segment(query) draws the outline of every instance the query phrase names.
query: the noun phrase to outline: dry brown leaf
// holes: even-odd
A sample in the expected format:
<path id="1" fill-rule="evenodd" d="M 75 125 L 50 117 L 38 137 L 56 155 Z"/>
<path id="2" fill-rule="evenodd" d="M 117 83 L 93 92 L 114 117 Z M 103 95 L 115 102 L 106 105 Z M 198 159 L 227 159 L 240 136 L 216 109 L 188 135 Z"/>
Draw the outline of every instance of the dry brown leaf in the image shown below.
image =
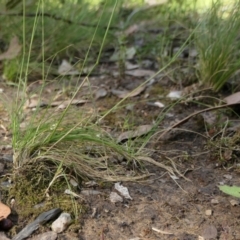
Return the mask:
<path id="1" fill-rule="evenodd" d="M 27 109 L 36 108 L 38 106 L 43 107 L 48 105 L 43 101 L 38 98 L 34 98 L 36 97 L 32 98 L 31 98 L 26 101 L 24 105 L 24 109 L 25 109 L 29 108 Z"/>
<path id="2" fill-rule="evenodd" d="M 61 64 L 58 69 L 58 74 L 61 75 L 79 75 L 80 73 L 79 71 L 74 69 L 74 68 L 67 60 L 63 59 Z"/>
<path id="3" fill-rule="evenodd" d="M 7 218 L 8 216 L 11 212 L 10 208 L 6 205 L 0 202 L 0 220 Z"/>
<path id="4" fill-rule="evenodd" d="M 152 227 L 152 230 L 162 234 L 168 235 L 172 235 L 173 233 L 161 230 L 154 227 Z"/>
<path id="5" fill-rule="evenodd" d="M 132 35 L 132 34 L 137 32 L 139 30 L 139 26 L 136 24 L 134 24 L 130 26 L 124 31 L 126 32 L 124 32 L 126 36 Z"/>
<path id="6" fill-rule="evenodd" d="M 72 100 L 60 101 L 56 101 L 49 104 L 52 107 L 58 107 L 59 109 L 63 109 L 67 107 L 69 105 L 77 105 L 82 104 L 88 102 L 88 100 L 83 100 L 73 99 L 75 100 L 70 101 Z"/>
<path id="7" fill-rule="evenodd" d="M 120 98 L 124 98 L 133 97 L 138 95 L 144 91 L 146 87 L 147 86 L 140 86 L 142 87 L 137 87 L 137 88 L 131 91 L 123 90 L 125 91 L 116 90 L 112 89 L 112 93 Z"/>
<path id="8" fill-rule="evenodd" d="M 233 104 L 240 103 L 240 92 L 237 92 L 233 94 L 225 98 L 224 97 L 224 101 L 228 104 Z"/>
<path id="9" fill-rule="evenodd" d="M 102 98 L 106 96 L 108 92 L 106 89 L 107 88 L 101 87 L 97 89 L 95 93 L 95 100 L 100 99 L 98 98 Z"/>
<path id="10" fill-rule="evenodd" d="M 11 39 L 8 50 L 5 52 L 1 54 L 0 55 L 0 60 L 8 60 L 13 59 L 18 56 L 18 55 L 20 52 L 22 48 L 22 47 L 19 43 L 18 37 L 16 36 L 15 36 Z"/>
<path id="11" fill-rule="evenodd" d="M 35 98 L 27 100 L 24 106 L 24 109 L 30 108 L 34 108 L 38 106 L 43 107 L 49 106 L 54 107 L 58 107 L 59 109 L 63 109 L 67 107 L 69 104 L 72 105 L 77 105 L 82 104 L 88 102 L 88 100 L 75 99 L 71 101 L 71 100 L 60 101 L 56 101 L 49 103 L 48 104 L 45 100 L 44 102 L 39 100 L 40 99 L 33 99 Z"/>
<path id="12" fill-rule="evenodd" d="M 123 132 L 117 139 L 117 141 L 118 143 L 124 140 L 130 139 L 131 138 L 135 138 L 146 134 L 151 131 L 151 130 L 153 127 L 153 125 L 144 125 L 137 127 L 137 129 L 136 130 Z"/>
<path id="13" fill-rule="evenodd" d="M 146 77 L 154 75 L 155 73 L 154 71 L 142 69 L 137 69 L 133 70 L 125 71 L 125 74 L 128 75 L 138 77 Z"/>

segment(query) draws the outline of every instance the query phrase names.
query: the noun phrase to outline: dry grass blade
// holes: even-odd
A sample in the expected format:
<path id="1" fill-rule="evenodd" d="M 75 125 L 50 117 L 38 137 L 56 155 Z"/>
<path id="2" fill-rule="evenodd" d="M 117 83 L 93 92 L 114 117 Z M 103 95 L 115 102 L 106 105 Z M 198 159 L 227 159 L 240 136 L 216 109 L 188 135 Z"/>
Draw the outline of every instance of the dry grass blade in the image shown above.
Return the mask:
<path id="1" fill-rule="evenodd" d="M 183 119 L 179 121 L 176 123 L 175 123 L 164 131 L 163 132 L 158 138 L 157 141 L 158 141 L 164 137 L 165 135 L 166 134 L 172 130 L 173 129 L 177 127 L 182 124 L 186 123 L 188 120 L 197 115 L 201 113 L 206 112 L 213 111 L 218 109 L 225 108 L 235 105 L 239 104 L 238 103 L 235 103 L 231 104 L 226 104 L 214 107 L 207 108 L 202 110 L 200 110 L 189 115 Z"/>

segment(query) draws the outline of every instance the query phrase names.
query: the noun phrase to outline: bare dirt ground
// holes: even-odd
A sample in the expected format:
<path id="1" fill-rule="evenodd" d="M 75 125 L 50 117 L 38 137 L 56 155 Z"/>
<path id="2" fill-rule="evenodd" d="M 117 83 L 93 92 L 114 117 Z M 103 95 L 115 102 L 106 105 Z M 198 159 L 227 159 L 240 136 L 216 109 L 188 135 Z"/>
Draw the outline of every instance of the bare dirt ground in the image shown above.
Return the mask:
<path id="1" fill-rule="evenodd" d="M 166 139 L 159 139 L 157 134 L 146 147 L 153 150 L 152 158 L 157 153 L 163 157 L 154 159 L 172 167 L 168 158 L 172 159 L 176 167 L 186 178 L 171 176 L 166 170 L 149 164 L 145 165 L 148 172 L 152 174 L 148 179 L 136 182 L 124 182 L 123 185 L 127 187 L 133 200 L 125 200 L 121 203 L 110 203 L 109 195 L 113 188 L 112 184 L 103 187 L 97 186 L 91 189 L 99 190 L 102 194 L 85 196 L 85 210 L 80 217 L 79 222 L 73 229 L 69 228 L 66 233 L 58 235 L 58 239 L 106 240 L 150 240 L 161 239 L 184 240 L 207 239 L 219 239 L 223 240 L 240 239 L 240 209 L 237 202 L 233 204 L 229 201 L 235 199 L 220 192 L 217 186 L 222 183 L 230 185 L 239 185 L 239 175 L 237 167 L 238 158 L 237 154 L 232 155 L 232 159 L 224 162 L 220 161 L 218 148 L 213 148 L 209 142 L 208 133 L 204 126 L 201 119 L 190 119 L 187 123 L 181 125 L 181 129 L 173 133 Z M 104 124 L 117 132 L 123 125 L 127 117 L 137 126 L 144 124 L 150 124 L 161 112 L 160 108 L 146 104 L 146 94 L 149 94 L 150 98 L 156 101 L 159 97 L 158 89 L 164 87 L 164 80 L 160 77 L 156 82 L 139 95 L 127 100 L 128 104 L 133 103 L 135 107 L 129 112 L 125 107 L 115 114 L 111 114 L 104 120 Z M 2 146 L 1 155 L 1 175 L 11 174 L 11 162 L 7 158 L 11 158 L 12 150 L 7 147 L 11 142 L 11 134 L 8 127 L 9 121 L 6 111 L 6 102 L 14 98 L 16 89 L 2 83 L 3 97 L 1 120 L 1 142 Z M 92 103 L 88 103 L 75 107 L 75 112 L 79 109 L 90 109 L 94 107 L 98 112 L 106 111 L 120 100 L 108 91 L 118 84 L 109 77 L 100 81 L 95 78 L 90 79 L 93 85 L 92 89 L 98 89 L 100 85 L 107 89 L 108 94 Z M 159 126 L 159 132 L 173 121 L 182 119 L 194 111 L 202 109 L 200 105 L 192 103 L 188 104 L 180 103 L 172 109 Z M 64 88 L 59 83 L 53 82 L 45 89 L 44 98 L 49 100 Z M 28 220 L 21 218 L 21 210 L 16 207 L 16 211 L 19 218 L 17 224 L 19 230 L 31 222 L 31 215 Z M 76 98 L 81 99 L 88 97 L 87 87 L 81 90 Z M 33 238 L 40 232 L 48 231 L 50 227 L 46 226 L 34 234 Z M 29 95 L 36 91 L 38 83 L 29 90 Z M 66 92 L 61 94 L 60 100 L 68 98 Z M 129 78 L 129 83 L 135 83 L 134 78 Z M 68 85 L 68 91 L 72 90 L 74 86 Z M 5 193 L 2 187 L 1 193 L 3 197 Z M 69 116 L 69 120 L 76 121 Z M 13 236 L 12 231 L 9 236 Z"/>

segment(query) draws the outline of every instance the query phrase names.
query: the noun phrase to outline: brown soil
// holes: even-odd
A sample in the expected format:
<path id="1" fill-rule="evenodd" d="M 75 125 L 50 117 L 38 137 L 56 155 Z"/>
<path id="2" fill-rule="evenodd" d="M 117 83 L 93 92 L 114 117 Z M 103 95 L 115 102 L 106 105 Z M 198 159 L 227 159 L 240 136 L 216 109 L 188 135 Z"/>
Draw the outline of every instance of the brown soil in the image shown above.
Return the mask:
<path id="1" fill-rule="evenodd" d="M 109 195 L 114 187 L 95 187 L 95 190 L 102 191 L 101 195 L 92 195 L 85 197 L 86 201 L 85 205 L 87 210 L 80 216 L 79 223 L 74 227 L 74 231 L 69 228 L 68 233 L 72 238 L 88 240 L 128 240 L 132 239 L 151 240 L 159 239 L 186 240 L 192 240 L 199 239 L 199 236 L 212 236 L 208 231 L 217 229 L 217 235 L 212 238 L 224 240 L 233 239 L 240 239 L 240 206 L 233 206 L 230 202 L 233 198 L 221 193 L 217 186 L 223 182 L 229 185 L 239 185 L 239 174 L 236 167 L 238 160 L 237 155 L 227 162 L 221 162 L 218 147 L 214 148 L 210 143 L 209 133 L 211 129 L 206 130 L 203 123 L 197 119 L 191 119 L 165 139 L 158 139 L 159 133 L 148 143 L 147 148 L 153 150 L 153 158 L 167 165 L 172 166 L 168 158 L 172 159 L 176 167 L 187 179 L 181 178 L 176 179 L 165 170 L 149 164 L 144 166 L 152 175 L 147 180 L 136 182 L 124 182 L 123 185 L 127 187 L 133 200 L 126 200 L 122 203 L 113 204 L 109 200 Z M 127 131 L 123 128 L 126 117 L 135 126 L 149 124 L 161 114 L 161 108 L 147 105 L 149 98 L 153 101 L 157 101 L 159 97 L 157 89 L 161 87 L 161 78 L 156 83 L 137 96 L 127 100 L 125 103 L 135 103 L 133 109 L 130 114 L 124 107 L 115 113 L 110 114 L 104 121 L 104 125 L 116 131 Z M 202 109 L 200 105 L 192 103 L 180 103 L 170 110 L 169 115 L 159 124 L 159 132 L 171 123 L 182 119 L 194 111 Z M 89 103 L 76 108 L 89 110 L 93 108 L 101 112 L 106 111 L 120 100 L 110 94 L 95 101 L 95 103 Z M 55 95 L 57 90 L 63 90 L 62 86 L 54 82 L 47 87 L 44 94 L 45 99 L 50 99 Z M 115 81 L 110 78 L 103 79 L 91 78 L 93 86 L 103 85 L 107 88 L 116 86 Z M 2 134 L 1 143 L 4 147 L 11 142 L 11 134 L 3 128 L 0 130 Z M 4 100 L 13 98 L 16 89 L 3 84 L 4 94 Z M 31 216 L 28 221 L 22 219 L 20 209 L 15 209 L 19 217 L 18 223 L 21 228 L 31 222 Z M 4 108 L 1 117 L 2 125 L 8 128 L 8 118 Z M 75 97 L 79 99 L 87 98 L 89 93 L 86 87 Z M 11 172 L 11 167 L 6 161 L 2 160 L 5 165 L 4 173 Z M 1 156 L 11 154 L 11 150 L 2 149 Z M 31 85 L 30 93 L 38 90 L 37 85 Z M 59 235 L 58 239 L 70 239 L 63 236 Z M 61 94 L 62 99 L 67 98 L 67 94 Z M 150 95 L 146 101 L 146 93 Z M 206 210 L 211 210 L 209 216 Z M 128 80 L 134 82 L 133 77 Z M 68 90 L 75 89 L 71 86 Z M 216 138 L 211 140 L 217 142 Z M 46 227 L 43 231 L 48 231 Z"/>

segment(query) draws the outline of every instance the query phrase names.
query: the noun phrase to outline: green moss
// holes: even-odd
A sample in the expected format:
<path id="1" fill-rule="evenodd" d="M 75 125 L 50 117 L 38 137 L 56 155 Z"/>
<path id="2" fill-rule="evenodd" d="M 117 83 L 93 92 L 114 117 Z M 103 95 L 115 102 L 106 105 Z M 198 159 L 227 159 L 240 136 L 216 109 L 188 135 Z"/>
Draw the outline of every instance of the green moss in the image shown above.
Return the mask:
<path id="1" fill-rule="evenodd" d="M 44 170 L 42 166 L 38 166 L 37 163 L 33 166 L 28 167 L 20 172 L 19 172 L 14 175 L 14 184 L 9 193 L 9 197 L 14 197 L 16 201 L 16 211 L 20 213 L 20 218 L 28 218 L 32 215 L 31 220 L 33 220 L 41 213 L 50 209 L 58 207 L 67 212 L 71 214 L 73 218 L 77 218 L 79 214 L 85 211 L 85 208 L 75 199 L 69 195 L 64 194 L 64 191 L 69 188 L 69 186 L 64 177 L 56 179 L 47 192 L 48 187 L 54 176 L 54 175 L 51 171 L 46 169 L 51 169 L 51 166 L 45 166 Z M 43 207 L 37 208 L 33 207 L 38 204 L 43 203 Z"/>

